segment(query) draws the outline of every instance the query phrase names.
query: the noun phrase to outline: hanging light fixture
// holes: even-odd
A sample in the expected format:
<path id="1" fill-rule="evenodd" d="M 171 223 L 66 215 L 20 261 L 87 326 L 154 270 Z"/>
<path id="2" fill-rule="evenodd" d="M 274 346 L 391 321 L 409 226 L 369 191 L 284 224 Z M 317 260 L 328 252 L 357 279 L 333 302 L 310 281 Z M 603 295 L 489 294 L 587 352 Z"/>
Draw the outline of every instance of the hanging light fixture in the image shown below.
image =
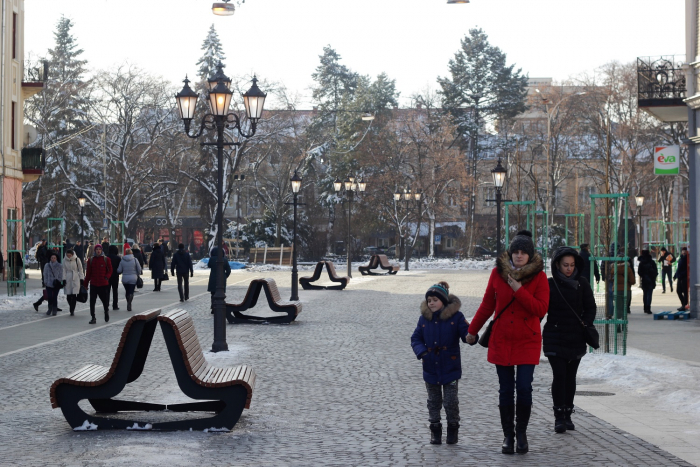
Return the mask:
<path id="1" fill-rule="evenodd" d="M 366 187 L 367 183 L 364 179 L 365 178 L 361 178 L 357 184 L 360 193 L 361 192 L 365 192 Z"/>
<path id="2" fill-rule="evenodd" d="M 229 3 L 230 0 L 223 0 L 223 2 L 219 2 L 213 3 L 212 7 L 212 11 L 215 15 L 222 16 L 232 16 L 235 12 L 235 6 Z"/>
<path id="3" fill-rule="evenodd" d="M 212 114 L 216 116 L 225 116 L 228 112 L 232 98 L 233 93 L 224 83 L 222 79 L 220 79 L 217 84 L 209 93 L 210 109 Z"/>
<path id="4" fill-rule="evenodd" d="M 79 205 L 82 209 L 85 206 L 86 202 L 86 198 L 84 194 L 82 192 L 81 195 L 78 199 Z"/>
<path id="5" fill-rule="evenodd" d="M 264 104 L 267 94 L 262 92 L 257 85 L 257 77 L 254 75 L 251 88 L 244 94 L 243 93 L 244 104 L 247 116 L 252 122 L 257 122 L 262 116 Z"/>
<path id="6" fill-rule="evenodd" d="M 640 192 L 637 192 L 639 193 L 635 196 L 636 206 L 640 208 L 642 207 L 645 199 L 644 195 Z"/>
<path id="7" fill-rule="evenodd" d="M 342 183 L 338 177 L 337 176 L 334 182 L 333 183 L 334 189 L 337 193 L 338 192 L 342 189 Z"/>
<path id="8" fill-rule="evenodd" d="M 292 188 L 293 193 L 298 193 L 301 187 L 302 182 L 302 178 L 298 175 L 297 171 L 295 170 L 294 174 L 291 178 L 291 182 Z"/>
<path id="9" fill-rule="evenodd" d="M 375 118 L 375 116 L 369 112 L 365 112 L 362 116 L 362 120 L 365 121 L 373 121 Z"/>
<path id="10" fill-rule="evenodd" d="M 188 125 L 194 117 L 194 114 L 196 109 L 196 105 L 199 94 L 196 93 L 190 88 L 189 83 L 190 82 L 186 76 L 183 89 L 175 96 L 179 113 L 182 120 Z"/>
<path id="11" fill-rule="evenodd" d="M 497 165 L 491 172 L 493 177 L 494 185 L 499 191 L 503 187 L 506 177 L 507 172 L 505 168 L 501 164 L 501 159 L 499 158 Z"/>

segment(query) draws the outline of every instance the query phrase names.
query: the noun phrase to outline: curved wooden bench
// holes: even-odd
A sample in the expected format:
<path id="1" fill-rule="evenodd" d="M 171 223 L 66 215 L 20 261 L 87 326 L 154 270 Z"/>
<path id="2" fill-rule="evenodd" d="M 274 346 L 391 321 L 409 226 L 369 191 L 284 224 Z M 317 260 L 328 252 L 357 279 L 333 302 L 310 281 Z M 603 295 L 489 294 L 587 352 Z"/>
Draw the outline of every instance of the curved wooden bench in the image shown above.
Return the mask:
<path id="1" fill-rule="evenodd" d="M 143 421 L 113 419 L 87 414 L 79 407 L 78 402 L 87 398 L 97 413 L 110 413 L 122 411 L 149 411 L 166 409 L 166 405 L 111 399 L 121 392 L 126 385 L 136 380 L 142 373 L 157 323 L 156 318 L 160 313 L 160 309 L 146 311 L 133 315 L 125 325 L 112 364 L 109 368 L 98 365 L 87 365 L 65 377 L 57 379 L 50 388 L 50 398 L 53 408 L 60 408 L 71 427 L 75 429 L 89 423 L 96 429 L 121 428 L 133 427 L 134 423 L 148 423 Z"/>
<path id="2" fill-rule="evenodd" d="M 341 290 L 345 288 L 350 281 L 350 277 L 339 277 L 337 274 L 333 263 L 329 261 L 321 261 L 316 264 L 313 276 L 301 277 L 299 281 L 304 290 Z M 311 284 L 319 279 L 324 265 L 328 273 L 329 277 L 332 282 L 339 283 L 339 285 L 323 286 Z"/>
<path id="3" fill-rule="evenodd" d="M 256 376 L 252 367 L 245 365 L 230 367 L 217 367 L 207 362 L 198 339 L 192 318 L 185 310 L 175 309 L 158 317 L 179 386 L 185 395 L 193 399 L 208 400 L 204 402 L 199 402 L 167 405 L 168 410 L 179 412 L 187 412 L 214 411 L 216 415 L 211 417 L 154 424 L 154 428 L 182 430 L 200 430 L 211 428 L 231 430 L 239 420 L 243 410 L 250 407 Z"/>
<path id="4" fill-rule="evenodd" d="M 373 274 L 370 270 L 375 269 L 378 267 L 379 261 L 377 257 L 377 255 L 372 255 L 369 264 L 364 266 L 359 266 L 358 268 L 359 272 L 363 275 L 369 275 Z"/>
<path id="5" fill-rule="evenodd" d="M 312 276 L 305 276 L 299 278 L 299 282 L 304 290 L 322 290 L 326 288 L 323 286 L 315 285 L 311 284 L 311 283 L 319 280 L 325 263 L 323 260 L 317 263 Z"/>
<path id="6" fill-rule="evenodd" d="M 326 260 L 325 265 L 331 281 L 339 283 L 341 284 L 337 286 L 327 286 L 326 288 L 330 290 L 342 290 L 347 286 L 350 281 L 350 277 L 344 276 L 338 276 L 335 269 L 334 263 Z"/>
<path id="7" fill-rule="evenodd" d="M 292 302 L 282 300 L 274 279 L 268 278 L 263 279 L 256 279 L 250 282 L 244 301 L 239 304 L 226 304 L 226 317 L 230 324 L 241 323 L 250 323 L 257 324 L 266 323 L 288 324 L 295 320 L 297 316 L 302 310 L 302 303 L 299 301 Z M 268 317 L 262 317 L 247 315 L 242 312 L 254 307 L 257 303 L 260 293 L 264 289 L 270 309 L 276 312 L 280 312 L 280 316 Z"/>
<path id="8" fill-rule="evenodd" d="M 394 266 L 390 264 L 386 255 L 377 254 L 372 256 L 368 265 L 364 266 L 360 266 L 358 269 L 361 274 L 366 275 L 377 275 L 396 274 L 400 270 L 400 266 Z M 372 272 L 372 270 L 380 268 L 387 271 L 387 273 L 383 274 Z"/>

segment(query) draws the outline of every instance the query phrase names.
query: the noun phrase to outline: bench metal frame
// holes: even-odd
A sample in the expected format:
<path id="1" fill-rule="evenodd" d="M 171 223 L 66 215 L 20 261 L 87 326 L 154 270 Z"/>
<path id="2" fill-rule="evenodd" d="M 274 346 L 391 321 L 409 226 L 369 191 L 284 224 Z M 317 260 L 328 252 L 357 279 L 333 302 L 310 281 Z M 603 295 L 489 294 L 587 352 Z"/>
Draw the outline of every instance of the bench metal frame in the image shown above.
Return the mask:
<path id="1" fill-rule="evenodd" d="M 358 271 L 363 275 L 378 275 L 380 276 L 390 274 L 395 275 L 399 270 L 401 266 L 394 266 L 390 264 L 386 255 L 372 255 L 369 264 L 364 266 L 359 266 Z M 387 271 L 387 273 L 377 273 L 372 271 L 373 269 L 377 269 L 380 268 Z"/>
<path id="2" fill-rule="evenodd" d="M 345 288 L 349 282 L 350 278 L 337 276 L 333 262 L 325 261 L 319 261 L 316 266 L 313 275 L 299 278 L 299 282 L 304 290 L 341 290 Z M 325 267 L 331 281 L 338 283 L 340 285 L 323 286 L 311 284 L 311 283 L 319 280 L 324 267 Z"/>
<path id="3" fill-rule="evenodd" d="M 254 279 L 249 285 L 243 302 L 239 304 L 226 304 L 226 318 L 230 324 L 288 324 L 296 320 L 297 315 L 301 312 L 301 302 L 288 302 L 282 301 L 274 279 Z M 269 317 L 261 317 L 244 314 L 243 312 L 255 306 L 263 289 L 264 289 L 268 304 L 270 309 L 281 314 L 279 316 Z M 272 296 L 276 293 L 277 297 Z"/>

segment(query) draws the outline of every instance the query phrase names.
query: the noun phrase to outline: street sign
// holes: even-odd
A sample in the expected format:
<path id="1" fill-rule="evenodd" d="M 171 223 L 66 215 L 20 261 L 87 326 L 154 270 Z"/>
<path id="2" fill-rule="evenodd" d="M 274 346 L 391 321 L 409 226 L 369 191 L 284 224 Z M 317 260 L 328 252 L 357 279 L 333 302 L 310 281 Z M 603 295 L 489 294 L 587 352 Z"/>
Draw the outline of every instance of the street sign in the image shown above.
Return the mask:
<path id="1" fill-rule="evenodd" d="M 654 154 L 654 175 L 679 175 L 679 171 L 680 149 L 678 145 L 672 145 L 674 146 L 659 147 L 655 147 Z"/>
<path id="2" fill-rule="evenodd" d="M 105 218 L 103 220 L 103 225 L 102 227 L 103 229 L 107 229 L 109 226 L 109 219 Z"/>
<path id="3" fill-rule="evenodd" d="M 441 235 L 435 235 L 435 245 L 440 245 L 441 243 Z"/>

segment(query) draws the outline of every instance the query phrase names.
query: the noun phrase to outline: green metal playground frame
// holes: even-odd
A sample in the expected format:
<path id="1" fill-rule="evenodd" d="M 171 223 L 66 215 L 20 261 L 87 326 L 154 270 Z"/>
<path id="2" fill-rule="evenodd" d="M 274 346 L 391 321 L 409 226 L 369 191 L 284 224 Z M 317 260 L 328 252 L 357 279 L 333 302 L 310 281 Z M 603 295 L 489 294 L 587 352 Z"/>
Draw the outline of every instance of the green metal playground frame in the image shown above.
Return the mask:
<path id="1" fill-rule="evenodd" d="M 119 254 L 123 254 L 124 239 L 126 238 L 125 223 L 124 221 L 110 221 L 110 245 L 116 245 L 119 249 Z M 103 252 L 106 254 L 109 252 Z"/>
<path id="2" fill-rule="evenodd" d="M 573 219 L 574 226 L 573 226 L 575 237 L 574 241 L 573 246 L 577 247 L 582 243 L 584 243 L 585 233 L 585 216 L 584 212 L 579 214 L 565 214 L 565 237 L 564 241 L 566 246 L 572 246 L 572 245 L 569 241 L 569 219 Z"/>
<path id="3" fill-rule="evenodd" d="M 64 244 L 63 244 L 65 229 L 64 218 L 48 218 L 47 221 L 48 225 L 47 230 L 47 247 L 49 251 L 55 248 L 58 248 L 60 253 L 60 259 L 62 260 L 64 253 Z"/>

